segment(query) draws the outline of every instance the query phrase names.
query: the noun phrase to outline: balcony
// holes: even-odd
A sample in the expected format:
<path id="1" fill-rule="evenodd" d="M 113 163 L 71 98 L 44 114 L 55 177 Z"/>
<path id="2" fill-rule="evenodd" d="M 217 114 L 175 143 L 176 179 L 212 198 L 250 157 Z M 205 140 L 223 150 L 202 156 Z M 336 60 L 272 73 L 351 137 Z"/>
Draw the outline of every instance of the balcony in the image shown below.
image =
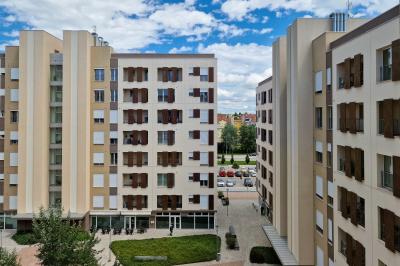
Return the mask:
<path id="1" fill-rule="evenodd" d="M 393 173 L 392 173 L 388 171 L 381 171 L 381 187 L 382 187 L 391 191 L 392 191 L 393 187 Z"/>
<path id="2" fill-rule="evenodd" d="M 380 81 L 384 81 L 391 80 L 392 78 L 392 65 L 385 65 L 380 67 Z"/>

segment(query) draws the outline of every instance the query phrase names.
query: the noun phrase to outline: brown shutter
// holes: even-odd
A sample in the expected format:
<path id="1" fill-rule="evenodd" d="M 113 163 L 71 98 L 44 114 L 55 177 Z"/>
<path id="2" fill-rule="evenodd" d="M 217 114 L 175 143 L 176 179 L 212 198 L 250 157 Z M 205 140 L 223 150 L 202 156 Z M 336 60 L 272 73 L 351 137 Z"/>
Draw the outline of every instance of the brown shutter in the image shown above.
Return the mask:
<path id="1" fill-rule="evenodd" d="M 214 90 L 213 88 L 209 88 L 208 91 L 208 102 L 210 103 L 214 103 Z"/>
<path id="2" fill-rule="evenodd" d="M 174 186 L 174 174 L 172 173 L 168 173 L 167 176 L 167 188 L 173 188 Z"/>
<path id="3" fill-rule="evenodd" d="M 393 138 L 393 99 L 385 99 L 383 102 L 383 108 L 384 128 L 384 136 L 388 138 Z"/>
<path id="4" fill-rule="evenodd" d="M 393 157 L 393 195 L 396 197 L 400 198 L 400 157 L 394 156 Z"/>
<path id="5" fill-rule="evenodd" d="M 142 154 L 144 153 L 140 152 L 136 152 L 137 160 L 137 164 L 135 164 L 139 167 L 143 166 L 142 165 Z"/>
<path id="6" fill-rule="evenodd" d="M 194 88 L 193 91 L 193 96 L 196 97 L 200 97 L 200 88 Z"/>
<path id="7" fill-rule="evenodd" d="M 200 195 L 196 194 L 198 195 L 193 195 L 193 203 L 195 204 L 199 204 L 200 202 Z"/>
<path id="8" fill-rule="evenodd" d="M 392 42 L 392 81 L 399 81 L 400 79 L 400 39 L 398 39 Z"/>
<path id="9" fill-rule="evenodd" d="M 357 194 L 353 193 L 355 192 L 350 192 L 350 213 L 351 223 L 354 223 L 352 224 L 357 225 Z"/>
<path id="10" fill-rule="evenodd" d="M 213 109 L 209 109 L 208 116 L 208 120 L 209 122 L 207 123 L 211 124 L 214 124 L 214 111 Z"/>
<path id="11" fill-rule="evenodd" d="M 200 180 L 200 173 L 193 173 L 193 182 L 199 182 Z"/>
<path id="12" fill-rule="evenodd" d="M 351 236 L 351 235 L 346 233 L 346 260 L 348 264 L 348 265 L 352 265 L 353 261 L 353 240 Z"/>
<path id="13" fill-rule="evenodd" d="M 208 144 L 210 145 L 214 145 L 214 132 L 213 130 L 209 130 L 208 135 Z"/>
<path id="14" fill-rule="evenodd" d="M 210 82 L 214 82 L 214 69 L 213 67 L 209 67 L 208 70 L 208 81 Z"/>
<path id="15" fill-rule="evenodd" d="M 384 212 L 384 231 L 385 237 L 384 235 L 385 243 L 385 247 L 393 252 L 395 252 L 395 248 L 394 244 L 395 238 L 394 240 L 395 235 L 395 231 L 394 233 L 395 226 L 394 213 L 390 211 L 385 209 Z"/>
<path id="16" fill-rule="evenodd" d="M 168 68 L 162 68 L 162 81 L 164 82 L 168 82 Z"/>
<path id="17" fill-rule="evenodd" d="M 344 88 L 346 89 L 350 89 L 351 85 L 351 60 L 350 58 L 346 58 L 344 62 Z"/>
<path id="18" fill-rule="evenodd" d="M 148 101 L 148 89 L 146 88 L 142 88 L 141 91 L 142 103 L 147 103 Z"/>
<path id="19" fill-rule="evenodd" d="M 214 152 L 210 151 L 209 153 L 208 151 L 208 165 L 210 166 L 214 166 Z"/>
<path id="20" fill-rule="evenodd" d="M 133 132 L 132 130 L 132 145 L 137 145 L 138 143 L 138 131 L 134 130 Z"/>
<path id="21" fill-rule="evenodd" d="M 130 109 L 128 111 L 128 124 L 133 124 L 134 122 L 134 110 Z"/>
<path id="22" fill-rule="evenodd" d="M 174 94 L 174 89 L 172 88 L 168 88 L 168 100 L 167 98 L 168 103 L 172 103 L 175 101 L 174 97 L 175 99 Z"/>
<path id="23" fill-rule="evenodd" d="M 143 188 L 147 188 L 148 184 L 148 177 L 146 173 L 142 173 L 141 176 L 141 187 Z"/>
<path id="24" fill-rule="evenodd" d="M 176 210 L 177 206 L 177 195 L 173 195 L 169 196 L 171 197 L 171 210 Z"/>
<path id="25" fill-rule="evenodd" d="M 134 103 L 138 103 L 138 88 L 133 88 L 132 91 L 132 102 Z"/>
<path id="26" fill-rule="evenodd" d="M 137 188 L 138 186 L 138 178 L 137 180 L 138 174 L 134 173 L 132 175 L 132 188 Z"/>
<path id="27" fill-rule="evenodd" d="M 137 115 L 137 124 L 142 124 L 143 120 L 143 111 L 142 109 L 138 109 L 137 111 L 136 109 Z"/>
<path id="28" fill-rule="evenodd" d="M 166 195 L 162 195 L 162 209 L 164 210 L 168 209 L 168 197 L 170 196 Z"/>
<path id="29" fill-rule="evenodd" d="M 340 131 L 342 132 L 346 132 L 346 103 L 342 103 L 339 105 L 340 111 Z"/>
<path id="30" fill-rule="evenodd" d="M 209 195 L 208 204 L 209 210 L 214 210 L 214 195 Z"/>
<path id="31" fill-rule="evenodd" d="M 347 211 L 347 190 L 345 188 L 341 187 L 341 201 L 340 203 L 342 216 L 345 218 L 348 218 Z"/>
<path id="32" fill-rule="evenodd" d="M 358 148 L 356 148 L 355 151 L 355 176 L 356 180 L 360 181 L 360 182 L 364 180 L 363 173 L 362 175 L 362 170 L 363 164 L 362 166 L 363 156 L 363 150 Z"/>
<path id="33" fill-rule="evenodd" d="M 193 160 L 200 160 L 200 152 L 198 151 L 194 151 L 193 154 Z"/>
<path id="34" fill-rule="evenodd" d="M 129 195 L 126 197 L 127 201 L 127 209 L 131 210 L 132 208 L 133 210 L 132 202 L 133 204 L 133 196 L 131 195 Z"/>
<path id="35" fill-rule="evenodd" d="M 137 82 L 142 82 L 143 80 L 143 69 L 142 67 L 138 67 L 137 70 Z"/>
<path id="36" fill-rule="evenodd" d="M 168 124 L 169 120 L 168 110 L 167 109 L 163 109 L 162 112 L 162 120 L 163 124 Z"/>
<path id="37" fill-rule="evenodd" d="M 350 133 L 355 134 L 357 133 L 356 126 L 356 104 L 355 102 L 351 102 L 350 104 L 349 102 L 348 109 L 347 107 L 349 114 L 348 113 L 349 118 L 349 129 Z"/>
<path id="38" fill-rule="evenodd" d="M 172 82 L 177 82 L 178 80 L 178 70 L 175 66 L 173 69 L 172 67 Z"/>
<path id="39" fill-rule="evenodd" d="M 177 152 L 174 151 L 169 153 L 170 159 L 170 165 L 175 167 L 176 165 L 177 167 Z"/>
<path id="40" fill-rule="evenodd" d="M 141 132 L 141 141 L 142 139 L 141 144 L 143 145 L 147 145 L 148 143 L 148 131 L 144 130 L 142 131 Z"/>
<path id="41" fill-rule="evenodd" d="M 200 130 L 194 130 L 193 133 L 193 139 L 200 139 Z"/>
<path id="42" fill-rule="evenodd" d="M 167 165 L 168 167 L 168 152 L 162 152 L 162 166 L 166 167 Z"/>
<path id="43" fill-rule="evenodd" d="M 171 111 L 171 122 L 172 124 L 176 124 L 177 122 L 177 116 L 178 110 L 174 109 L 172 110 Z"/>
<path id="44" fill-rule="evenodd" d="M 134 69 L 133 67 L 129 67 L 127 68 L 128 76 L 128 82 L 133 82 L 134 80 Z"/>
<path id="45" fill-rule="evenodd" d="M 127 165 L 130 167 L 134 166 L 133 165 L 133 152 L 129 152 L 127 153 L 128 159 Z"/>
<path id="46" fill-rule="evenodd" d="M 345 175 L 349 177 L 353 176 L 351 174 L 351 152 L 352 148 L 349 146 L 345 146 Z"/>
<path id="47" fill-rule="evenodd" d="M 362 54 L 358 54 L 354 56 L 354 71 L 355 69 L 354 76 L 354 87 L 361 87 L 362 85 L 362 76 L 363 72 L 362 65 L 362 60 L 363 56 Z"/>
<path id="48" fill-rule="evenodd" d="M 209 173 L 208 182 L 208 187 L 210 188 L 214 188 L 214 173 Z"/>
<path id="49" fill-rule="evenodd" d="M 198 109 L 193 109 L 193 118 L 200 118 L 200 110 Z"/>
<path id="50" fill-rule="evenodd" d="M 200 76 L 200 67 L 194 67 L 193 70 L 193 76 Z"/>
<path id="51" fill-rule="evenodd" d="M 136 208 L 137 210 L 141 210 L 142 208 L 142 195 L 136 195 Z"/>
<path id="52" fill-rule="evenodd" d="M 174 143 L 175 132 L 173 130 L 169 130 L 168 133 L 168 145 L 173 145 Z"/>
<path id="53" fill-rule="evenodd" d="M 356 245 L 355 256 L 355 260 L 356 260 L 354 265 L 357 266 L 361 266 L 365 265 L 365 249 L 363 245 L 357 241 L 355 241 Z"/>

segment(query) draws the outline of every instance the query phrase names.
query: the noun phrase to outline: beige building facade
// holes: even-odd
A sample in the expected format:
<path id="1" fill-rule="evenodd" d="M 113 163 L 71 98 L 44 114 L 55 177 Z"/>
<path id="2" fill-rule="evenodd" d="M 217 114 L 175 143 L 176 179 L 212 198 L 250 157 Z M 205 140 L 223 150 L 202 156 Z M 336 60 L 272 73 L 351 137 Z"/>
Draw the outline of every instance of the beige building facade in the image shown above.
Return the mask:
<path id="1" fill-rule="evenodd" d="M 7 228 L 29 229 L 33 215 L 41 208 L 60 206 L 72 219 L 82 221 L 86 227 L 162 228 L 168 228 L 171 224 L 176 228 L 214 228 L 215 221 L 214 194 L 217 155 L 216 151 L 217 97 L 217 61 L 213 54 L 190 54 L 184 55 L 115 53 L 108 43 L 96 34 L 85 31 L 64 31 L 62 40 L 44 31 L 21 31 L 19 47 L 6 47 L 5 53 L 0 55 L 0 104 L 2 115 L 0 123 L 2 138 L 1 148 L 0 211 L 6 218 L 1 224 Z"/>

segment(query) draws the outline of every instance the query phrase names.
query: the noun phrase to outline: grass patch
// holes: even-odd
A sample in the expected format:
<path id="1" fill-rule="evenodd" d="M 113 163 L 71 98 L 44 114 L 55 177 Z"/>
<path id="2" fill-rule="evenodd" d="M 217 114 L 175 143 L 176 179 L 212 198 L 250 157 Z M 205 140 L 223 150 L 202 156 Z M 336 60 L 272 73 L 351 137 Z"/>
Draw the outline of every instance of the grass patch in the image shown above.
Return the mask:
<path id="1" fill-rule="evenodd" d="M 251 249 L 250 254 L 250 262 L 253 263 L 258 263 L 277 264 L 281 265 L 279 258 L 273 248 L 271 247 L 256 246 Z"/>
<path id="2" fill-rule="evenodd" d="M 37 239 L 32 231 L 19 231 L 13 235 L 12 238 L 17 244 L 22 245 L 33 245 L 37 243 Z M 88 232 L 81 230 L 77 232 L 77 238 L 80 240 L 88 239 L 90 235 L 89 234 Z"/>
<path id="3" fill-rule="evenodd" d="M 239 165 L 256 165 L 256 161 L 250 161 L 248 164 L 244 161 L 234 161 Z M 229 160 L 226 160 L 224 164 L 221 163 L 221 160 L 218 160 L 218 165 L 232 165 Z"/>
<path id="4" fill-rule="evenodd" d="M 208 261 L 215 260 L 220 248 L 220 238 L 215 235 L 208 234 L 204 235 L 198 235 L 178 237 L 172 237 L 158 238 L 139 240 L 129 240 L 113 241 L 111 244 L 111 248 L 121 264 L 125 266 L 136 265 L 134 266 L 144 265 L 142 266 L 174 265 Z M 138 262 L 134 260 L 134 256 L 166 256 L 168 257 L 167 261 L 158 261 Z"/>

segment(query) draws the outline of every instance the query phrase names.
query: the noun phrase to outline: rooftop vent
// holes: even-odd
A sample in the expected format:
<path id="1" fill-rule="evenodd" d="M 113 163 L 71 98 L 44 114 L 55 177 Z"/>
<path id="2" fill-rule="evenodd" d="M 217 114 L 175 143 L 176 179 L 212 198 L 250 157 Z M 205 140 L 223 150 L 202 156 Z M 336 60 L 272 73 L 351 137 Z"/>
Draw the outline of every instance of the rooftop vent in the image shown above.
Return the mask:
<path id="1" fill-rule="evenodd" d="M 346 32 L 347 28 L 347 20 L 348 16 L 346 13 L 340 12 L 334 12 L 336 13 L 332 13 L 329 17 L 331 21 L 331 31 L 336 32 Z"/>

